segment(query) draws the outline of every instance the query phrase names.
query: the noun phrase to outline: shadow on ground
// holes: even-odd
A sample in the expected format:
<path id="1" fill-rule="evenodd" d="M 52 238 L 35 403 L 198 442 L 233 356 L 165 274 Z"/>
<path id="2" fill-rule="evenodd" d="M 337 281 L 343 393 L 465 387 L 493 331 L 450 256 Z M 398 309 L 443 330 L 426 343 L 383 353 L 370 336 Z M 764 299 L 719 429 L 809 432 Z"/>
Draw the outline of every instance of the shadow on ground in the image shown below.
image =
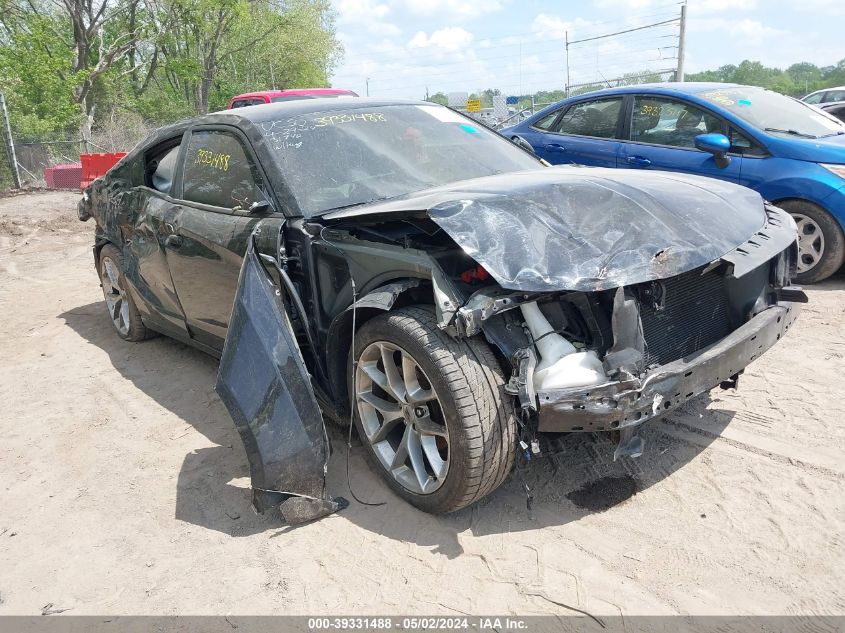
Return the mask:
<path id="1" fill-rule="evenodd" d="M 334 450 L 329 465 L 328 489 L 332 494 L 348 498 L 352 505 L 341 513 L 343 518 L 365 529 L 395 539 L 432 548 L 450 558 L 463 553 L 457 534 L 470 530 L 475 536 L 536 529 L 569 523 L 591 513 L 608 511 L 667 477 L 693 459 L 717 437 L 733 417 L 733 412 L 708 409 L 709 396 L 692 400 L 663 420 L 646 423 L 641 434 L 646 442 L 646 453 L 639 459 L 612 460 L 614 446 L 608 435 L 574 434 L 547 439 L 543 456 L 511 475 L 500 489 L 473 506 L 447 516 L 433 516 L 420 512 L 393 494 L 367 465 L 360 444 L 354 439 L 349 470 L 352 487 L 360 500 L 385 504 L 371 507 L 355 501 L 346 483 L 346 433 L 333 425 L 328 426 Z M 102 301 L 75 308 L 59 315 L 81 337 L 106 352 L 114 368 L 159 405 L 176 415 L 216 445 L 187 453 L 178 476 L 175 518 L 236 537 L 268 531 L 277 537 L 294 528 L 285 527 L 276 513 L 258 517 L 251 511 L 249 490 L 231 482 L 249 476 L 248 461 L 236 429 L 213 390 L 218 360 L 164 336 L 141 343 L 126 343 L 113 332 Z M 524 484 L 531 489 L 534 500 L 531 513 L 527 510 Z"/>
<path id="2" fill-rule="evenodd" d="M 812 285 L 812 289 L 815 291 L 840 291 L 845 289 L 845 265 L 841 268 L 828 279 Z"/>

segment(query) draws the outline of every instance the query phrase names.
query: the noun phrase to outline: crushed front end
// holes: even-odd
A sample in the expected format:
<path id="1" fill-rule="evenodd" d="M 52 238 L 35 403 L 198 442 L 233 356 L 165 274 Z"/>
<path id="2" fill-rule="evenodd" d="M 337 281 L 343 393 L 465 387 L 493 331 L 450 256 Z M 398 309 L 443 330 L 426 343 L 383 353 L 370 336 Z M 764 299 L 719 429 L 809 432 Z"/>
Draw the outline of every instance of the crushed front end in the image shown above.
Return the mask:
<path id="1" fill-rule="evenodd" d="M 466 336 L 481 331 L 489 341 L 510 357 L 514 374 L 508 388 L 535 432 L 612 431 L 620 436 L 615 456 L 638 456 L 644 448 L 636 427 L 715 387 L 734 388 L 745 367 L 777 342 L 792 326 L 807 296 L 798 288 L 790 286 L 797 254 L 794 223 L 784 211 L 767 205 L 765 226 L 740 246 L 717 260 L 681 273 L 629 285 L 584 292 L 540 293 L 480 290 L 458 312 L 458 326 Z M 546 340 L 549 336 L 561 338 L 571 345 L 571 360 L 562 381 L 546 375 L 538 378 L 550 349 Z M 537 331 L 526 306 L 538 306 L 544 327 Z M 662 264 L 658 253 L 653 260 L 656 268 Z"/>

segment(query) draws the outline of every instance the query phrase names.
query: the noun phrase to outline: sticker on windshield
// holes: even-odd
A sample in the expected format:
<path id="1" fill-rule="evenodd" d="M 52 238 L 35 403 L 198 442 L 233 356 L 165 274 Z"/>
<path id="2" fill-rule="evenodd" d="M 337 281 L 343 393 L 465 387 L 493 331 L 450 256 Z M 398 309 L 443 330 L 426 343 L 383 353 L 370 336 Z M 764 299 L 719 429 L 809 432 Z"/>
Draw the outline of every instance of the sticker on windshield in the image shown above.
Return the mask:
<path id="1" fill-rule="evenodd" d="M 737 99 L 737 104 L 741 106 L 750 106 L 752 105 L 752 101 L 748 99 L 739 99 L 738 101 Z"/>
<path id="2" fill-rule="evenodd" d="M 712 91 L 714 92 L 704 93 L 702 96 L 707 99 L 714 103 L 728 107 L 733 106 L 735 102 L 722 91 Z"/>
<path id="3" fill-rule="evenodd" d="M 415 106 L 420 110 L 442 122 L 449 122 L 466 123 L 466 118 L 454 111 L 446 107 L 440 106 Z"/>
<path id="4" fill-rule="evenodd" d="M 467 132 L 471 134 L 480 134 L 479 130 L 472 126 L 464 123 L 460 124 L 460 128 Z"/>
<path id="5" fill-rule="evenodd" d="M 346 113 L 334 115 L 327 115 L 314 118 L 315 127 L 323 127 L 329 125 L 335 125 L 358 122 L 373 123 L 382 122 L 386 121 L 385 114 L 378 112 L 368 112 L 366 113 Z"/>

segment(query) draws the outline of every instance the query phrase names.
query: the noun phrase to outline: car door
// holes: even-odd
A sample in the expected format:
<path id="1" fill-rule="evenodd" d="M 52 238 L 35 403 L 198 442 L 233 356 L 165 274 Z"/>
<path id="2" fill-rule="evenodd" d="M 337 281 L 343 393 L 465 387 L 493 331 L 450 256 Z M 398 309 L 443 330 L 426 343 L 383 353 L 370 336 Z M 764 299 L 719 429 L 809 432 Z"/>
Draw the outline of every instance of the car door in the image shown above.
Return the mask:
<path id="1" fill-rule="evenodd" d="M 173 197 L 183 146 L 183 135 L 179 134 L 155 145 L 142 154 L 138 179 L 143 178 L 142 183 L 128 191 L 117 195 L 120 204 L 129 210 L 126 216 L 129 220 L 121 229 L 124 239 L 125 274 L 137 296 L 136 304 L 146 323 L 155 330 L 177 338 L 188 337 L 184 312 L 177 296 L 167 261 L 165 243 L 179 212 L 179 204 Z"/>
<path id="2" fill-rule="evenodd" d="M 286 307 L 292 303 L 287 284 L 276 285 L 261 259 L 252 235 L 248 240 L 231 317 L 231 325 L 221 358 L 216 389 L 239 431 L 250 465 L 253 506 L 260 514 L 276 506 L 288 524 L 310 521 L 345 507 L 346 500 L 326 497 L 326 472 L 329 449 L 324 419 Z M 279 280 L 286 274 L 277 262 Z"/>
<path id="3" fill-rule="evenodd" d="M 742 155 L 732 155 L 729 165 L 722 168 L 717 165 L 714 156 L 695 147 L 695 137 L 709 132 L 726 133 L 724 121 L 711 112 L 680 99 L 648 95 L 635 95 L 632 100 L 632 110 L 626 129 L 626 139 L 620 153 L 620 167 L 639 169 L 652 169 L 690 173 L 736 182 L 740 180 Z"/>
<path id="4" fill-rule="evenodd" d="M 205 126 L 192 128 L 187 139 L 181 182 L 180 209 L 172 223 L 172 230 L 165 240 L 167 260 L 178 297 L 184 311 L 189 333 L 195 340 L 216 350 L 222 349 L 237 288 L 238 277 L 249 236 L 260 221 L 270 231 L 279 229 L 284 221 L 280 213 L 252 213 L 249 208 L 253 203 L 269 200 L 264 189 L 266 180 L 247 140 L 236 128 L 229 126 Z"/>
<path id="5" fill-rule="evenodd" d="M 605 167 L 616 167 L 618 154 L 621 146 L 619 135 L 621 131 L 623 95 L 577 102 L 570 105 L 554 120 L 546 130 L 538 130 L 537 140 L 532 143 L 538 155 L 553 164 L 574 164 Z"/>

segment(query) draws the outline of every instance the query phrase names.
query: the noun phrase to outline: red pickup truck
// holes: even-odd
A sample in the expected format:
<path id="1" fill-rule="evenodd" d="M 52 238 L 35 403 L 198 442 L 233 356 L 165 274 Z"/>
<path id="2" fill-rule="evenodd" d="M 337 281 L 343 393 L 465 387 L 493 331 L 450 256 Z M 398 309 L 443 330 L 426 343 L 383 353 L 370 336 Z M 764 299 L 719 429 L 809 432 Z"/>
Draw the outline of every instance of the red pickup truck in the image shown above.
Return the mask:
<path id="1" fill-rule="evenodd" d="M 232 98 L 227 109 L 284 101 L 320 98 L 357 97 L 356 93 L 350 90 L 330 88 L 314 88 L 312 89 L 296 89 L 263 91 L 241 94 Z"/>

